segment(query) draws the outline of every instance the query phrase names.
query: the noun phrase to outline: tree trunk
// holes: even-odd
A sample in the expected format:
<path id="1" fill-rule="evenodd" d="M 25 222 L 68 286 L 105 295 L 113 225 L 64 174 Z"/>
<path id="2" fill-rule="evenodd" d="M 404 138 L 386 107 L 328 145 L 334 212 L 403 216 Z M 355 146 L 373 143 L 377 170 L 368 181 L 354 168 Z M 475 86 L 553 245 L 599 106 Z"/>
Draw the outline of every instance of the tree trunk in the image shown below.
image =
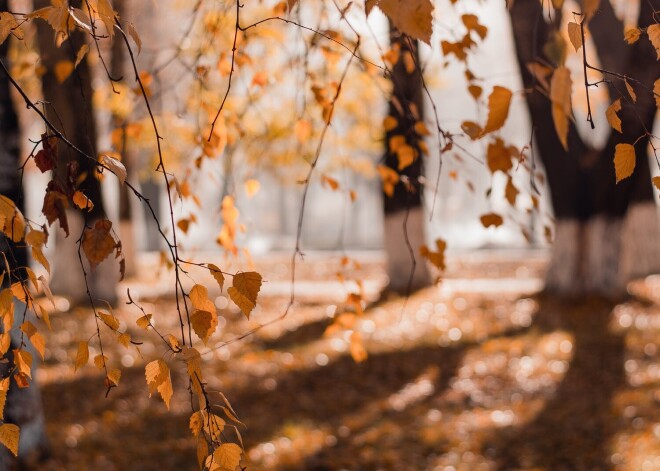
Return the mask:
<path id="1" fill-rule="evenodd" d="M 47 117 L 68 140 L 90 156 L 97 156 L 97 132 L 92 103 L 91 71 L 86 56 L 72 74 L 60 83 L 55 72 L 57 64 L 63 61 L 75 61 L 77 53 L 85 42 L 85 34 L 79 30 L 71 31 L 67 40 L 58 47 L 55 42 L 53 29 L 45 22 L 39 21 L 36 26 L 42 64 L 45 70 L 42 80 L 43 95 L 46 102 L 45 111 Z M 53 273 L 51 287 L 53 291 L 71 298 L 75 302 L 88 302 L 82 270 L 72 270 L 71 266 L 78 266 L 78 246 L 76 242 L 84 229 L 98 219 L 106 217 L 100 182 L 95 178 L 96 162 L 81 156 L 62 142 L 58 142 L 58 160 L 52 177 L 66 187 L 71 166 L 78 165 L 78 181 L 82 180 L 77 188 L 93 201 L 94 207 L 91 212 L 67 211 L 71 236 L 64 239 L 62 231 L 57 231 L 56 245 L 57 249 L 53 263 Z M 111 257 L 92 270 L 86 265 L 87 277 L 94 300 L 104 300 L 112 303 L 116 302 L 116 287 L 119 276 L 118 264 Z M 35 9 L 50 6 L 49 0 L 35 0 Z M 71 2 L 74 7 L 81 2 Z"/>
<path id="2" fill-rule="evenodd" d="M 17 424 L 20 428 L 19 459 L 24 462 L 40 458 L 47 448 L 43 412 L 40 391 L 36 381 L 32 381 L 29 388 L 20 388 L 12 380 L 4 409 L 4 419 L 6 423 Z M 3 72 L 0 76 L 0 193 L 14 201 L 19 209 L 23 210 L 23 196 L 20 166 L 19 127 L 18 119 L 12 102 L 8 77 Z M 15 244 L 0 234 L 0 249 L 9 264 L 10 273 L 6 274 L 5 258 L 0 265 L 0 274 L 4 273 L 4 283 L 0 289 L 7 288 L 10 283 L 27 279 L 23 269 L 28 263 L 25 244 Z M 21 344 L 19 325 L 24 320 L 23 316 L 16 314 L 15 323 L 11 331 L 11 349 L 18 348 Z M 0 446 L 0 469 L 11 469 L 17 461 L 5 447 Z M 9 366 L 13 364 L 10 353 L 4 356 L 11 361 L 0 365 L 0 377 L 4 378 L 12 374 Z M 0 47 L 0 59 L 7 66 L 7 51 L 9 41 L 5 41 Z M 25 305 L 15 301 L 15 313 L 24 313 Z M 35 374 L 37 367 L 37 353 L 32 350 L 34 360 L 31 374 Z M 0 11 L 7 11 L 7 0 L 0 0 Z M 28 312 L 31 321 L 35 322 L 33 313 Z"/>
<path id="3" fill-rule="evenodd" d="M 590 149 L 582 140 L 574 124 L 569 124 L 569 151 L 564 150 L 555 132 L 550 101 L 540 91 L 526 64 L 535 61 L 555 65 L 542 50 L 555 29 L 544 21 L 541 3 L 535 0 L 516 0 L 510 10 L 518 61 L 525 88 L 537 146 L 546 170 L 556 220 L 555 237 L 552 256 L 546 279 L 547 291 L 567 294 L 590 293 L 617 296 L 625 292 L 625 285 L 633 278 L 660 270 L 660 228 L 651 185 L 650 170 L 646 156 L 648 137 L 639 139 L 635 146 L 638 155 L 636 168 L 632 176 L 616 185 L 613 161 L 615 146 L 620 143 L 632 143 L 644 134 L 644 129 L 652 130 L 656 110 L 654 96 L 647 90 L 637 87 L 637 102 L 634 106 L 622 99 L 623 109 L 619 114 L 623 123 L 623 133 L 612 131 L 603 149 Z M 653 48 L 645 35 L 633 46 L 626 46 L 623 40 L 623 25 L 615 16 L 609 1 L 603 0 L 600 9 L 589 25 L 602 65 L 606 70 L 624 73 L 652 86 L 660 71 Z M 652 2 L 641 2 L 640 27 L 652 21 Z M 610 96 L 617 98 L 616 92 L 612 87 Z M 573 86 L 584 86 L 578 81 Z"/>
<path id="4" fill-rule="evenodd" d="M 422 80 L 418 57 L 417 42 L 403 35 L 391 26 L 390 30 L 391 46 L 400 48 L 399 58 L 392 71 L 392 80 L 393 90 L 390 100 L 389 113 L 397 122 L 396 127 L 386 132 L 386 149 L 384 157 L 385 165 L 399 174 L 400 178 L 391 196 L 384 194 L 384 242 L 388 260 L 387 269 L 389 280 L 388 290 L 405 294 L 429 285 L 431 281 L 425 262 L 419 254 L 419 247 L 424 244 L 424 213 L 422 205 L 422 187 L 419 180 L 423 173 L 423 163 L 420 145 L 422 137 L 415 131 L 415 123 L 423 120 L 424 107 Z M 415 150 L 416 157 L 412 164 L 400 171 L 398 154 L 391 149 L 390 141 L 395 136 L 404 136 L 406 143 Z M 416 65 L 412 71 L 409 60 L 413 58 Z"/>

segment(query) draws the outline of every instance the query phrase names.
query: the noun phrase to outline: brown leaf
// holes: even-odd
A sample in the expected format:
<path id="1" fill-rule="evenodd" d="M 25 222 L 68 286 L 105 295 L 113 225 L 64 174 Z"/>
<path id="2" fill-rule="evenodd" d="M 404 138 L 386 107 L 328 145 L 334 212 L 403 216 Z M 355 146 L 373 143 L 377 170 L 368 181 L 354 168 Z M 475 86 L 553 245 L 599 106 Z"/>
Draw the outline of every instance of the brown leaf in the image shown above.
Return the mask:
<path id="1" fill-rule="evenodd" d="M 626 42 L 630 45 L 634 44 L 638 40 L 641 35 L 641 31 L 638 27 L 627 28 L 624 34 L 624 38 Z"/>
<path id="2" fill-rule="evenodd" d="M 622 180 L 631 176 L 635 168 L 636 161 L 635 148 L 630 144 L 622 143 L 616 145 L 615 150 L 614 162 L 616 178 L 616 183 L 618 183 Z"/>
<path id="3" fill-rule="evenodd" d="M 494 142 L 489 143 L 487 150 L 487 163 L 489 170 L 493 173 L 499 170 L 505 173 L 509 171 L 513 166 L 513 164 L 510 153 L 501 138 L 496 138 Z"/>
<path id="4" fill-rule="evenodd" d="M 224 276 L 220 268 L 213 264 L 208 264 L 208 267 L 209 271 L 213 277 L 216 281 L 221 291 L 223 290 L 223 288 L 225 280 Z"/>
<path id="5" fill-rule="evenodd" d="M 550 88 L 550 97 L 552 104 L 552 114 L 556 132 L 564 149 L 568 150 L 568 140 L 569 120 L 572 113 L 571 98 L 571 89 L 572 83 L 569 69 L 563 66 L 556 69 L 552 77 Z"/>
<path id="6" fill-rule="evenodd" d="M 568 22 L 568 35 L 571 42 L 576 52 L 582 47 L 582 36 L 581 25 L 574 22 Z"/>
<path id="7" fill-rule="evenodd" d="M 47 188 L 42 209 L 42 212 L 46 217 L 50 226 L 57 220 L 68 237 L 69 231 L 68 222 L 65 209 L 69 207 L 68 199 L 65 194 L 58 190 L 55 185 L 51 185 L 52 181 Z"/>
<path id="8" fill-rule="evenodd" d="M 634 102 L 632 103 L 636 103 L 637 97 L 633 87 L 632 86 L 628 81 L 627 79 L 624 79 L 624 82 L 629 95 L 630 95 L 631 99 Z"/>
<path id="9" fill-rule="evenodd" d="M 157 391 L 160 394 L 168 409 L 170 408 L 170 401 L 173 394 L 173 389 L 169 367 L 164 361 L 159 359 L 148 363 L 145 368 L 145 375 L 150 394 L 150 396 Z"/>
<path id="10" fill-rule="evenodd" d="M 110 232 L 112 228 L 112 224 L 108 219 L 97 221 L 93 228 L 86 228 L 83 235 L 82 246 L 84 252 L 92 267 L 96 266 L 108 257 L 116 248 L 117 244 Z"/>
<path id="11" fill-rule="evenodd" d="M 260 274 L 256 272 L 244 272 L 242 273 L 237 273 L 234 277 L 232 287 L 228 288 L 228 293 L 233 302 L 239 307 L 249 320 L 250 312 L 254 309 L 259 291 L 262 283 L 262 278 Z"/>
<path id="12" fill-rule="evenodd" d="M 238 465 L 239 466 L 242 453 L 241 447 L 233 443 L 223 443 L 217 447 L 211 456 L 207 457 L 205 464 L 208 471 L 234 471 Z"/>
<path id="13" fill-rule="evenodd" d="M 660 190 L 660 176 L 656 176 L 652 178 L 652 182 L 656 188 L 656 189 Z"/>
<path id="14" fill-rule="evenodd" d="M 477 140 L 482 134 L 483 136 L 483 131 L 481 127 L 477 123 L 470 121 L 465 121 L 461 124 L 461 128 L 465 134 L 469 136 L 473 140 Z"/>
<path id="15" fill-rule="evenodd" d="M 76 371 L 83 366 L 86 365 L 89 359 L 89 351 L 88 342 L 82 341 L 78 343 L 78 348 L 74 367 Z"/>
<path id="16" fill-rule="evenodd" d="M 193 329 L 199 338 L 206 344 L 211 335 L 215 332 L 218 322 L 217 313 L 198 309 L 190 315 L 190 321 Z"/>

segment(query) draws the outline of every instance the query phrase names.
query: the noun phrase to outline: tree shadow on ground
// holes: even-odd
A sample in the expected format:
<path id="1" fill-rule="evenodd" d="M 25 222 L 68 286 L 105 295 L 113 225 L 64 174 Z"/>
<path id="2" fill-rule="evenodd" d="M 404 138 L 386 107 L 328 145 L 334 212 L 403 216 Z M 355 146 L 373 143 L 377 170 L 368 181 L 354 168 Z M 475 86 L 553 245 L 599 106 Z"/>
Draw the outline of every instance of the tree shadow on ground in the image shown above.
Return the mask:
<path id="1" fill-rule="evenodd" d="M 626 378 L 624 368 L 625 335 L 612 332 L 609 328 L 613 303 L 594 299 L 576 302 L 564 302 L 542 297 L 533 326 L 543 331 L 563 330 L 573 335 L 572 358 L 569 362 L 568 369 L 553 396 L 535 418 L 522 426 L 498 431 L 485 446 L 485 454 L 496 458 L 497 470 L 527 469 L 578 470 L 594 470 L 605 471 L 612 468 L 608 446 L 620 427 L 612 411 L 612 400 L 616 392 L 626 386 Z"/>

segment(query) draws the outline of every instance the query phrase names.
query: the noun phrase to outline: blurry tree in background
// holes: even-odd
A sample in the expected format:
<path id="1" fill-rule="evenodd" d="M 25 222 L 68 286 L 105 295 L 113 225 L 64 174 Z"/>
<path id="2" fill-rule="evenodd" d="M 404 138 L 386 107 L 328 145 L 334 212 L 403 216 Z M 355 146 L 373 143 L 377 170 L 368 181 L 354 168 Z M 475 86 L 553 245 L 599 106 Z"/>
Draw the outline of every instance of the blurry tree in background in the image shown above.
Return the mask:
<path id="1" fill-rule="evenodd" d="M 591 148 L 580 134 L 573 118 L 569 122 L 567 146 L 562 143 L 553 123 L 553 116 L 556 100 L 546 78 L 553 68 L 562 67 L 566 57 L 566 48 L 573 47 L 564 40 L 558 29 L 563 27 L 561 8 L 551 21 L 540 2 L 533 0 L 516 0 L 510 8 L 511 19 L 519 64 L 533 125 L 537 151 L 546 170 L 556 222 L 552 257 L 547 277 L 547 291 L 562 294 L 594 293 L 609 296 L 617 296 L 625 292 L 626 283 L 634 278 L 660 272 L 660 228 L 647 155 L 657 109 L 658 89 L 651 85 L 660 77 L 660 67 L 650 35 L 641 35 L 632 45 L 624 42 L 624 21 L 617 18 L 610 1 L 601 1 L 598 9 L 589 13 L 584 23 L 591 35 L 592 41 L 582 44 L 582 48 L 596 48 L 600 65 L 595 60 L 592 66 L 601 68 L 602 85 L 607 84 L 611 100 L 618 109 L 619 129 L 612 129 L 603 148 Z M 615 156 L 621 147 L 635 143 L 632 175 L 623 178 L 614 168 L 622 164 L 617 162 Z M 637 28 L 646 29 L 655 24 L 660 2 L 641 0 Z M 573 23 L 575 34 L 581 36 L 578 23 Z M 573 87 L 584 87 L 576 77 Z M 657 163 L 656 139 L 652 150 Z M 629 25 L 629 31 L 641 31 Z"/>

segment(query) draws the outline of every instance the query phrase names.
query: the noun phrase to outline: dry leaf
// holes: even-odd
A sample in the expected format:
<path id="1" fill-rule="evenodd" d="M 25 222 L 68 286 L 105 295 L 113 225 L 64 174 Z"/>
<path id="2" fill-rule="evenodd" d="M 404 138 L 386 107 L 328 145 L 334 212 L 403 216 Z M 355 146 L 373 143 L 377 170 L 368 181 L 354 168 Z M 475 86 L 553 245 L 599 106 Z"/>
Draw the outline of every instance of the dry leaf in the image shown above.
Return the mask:
<path id="1" fill-rule="evenodd" d="M 367 12 L 370 12 L 372 7 L 376 6 L 387 15 L 394 26 L 403 33 L 415 39 L 419 39 L 430 45 L 432 33 L 433 7 L 431 0 L 376 0 L 371 3 L 367 2 Z"/>
<path id="2" fill-rule="evenodd" d="M 552 114 L 556 132 L 564 149 L 568 150 L 568 142 L 569 120 L 572 113 L 571 98 L 571 91 L 572 83 L 569 69 L 563 66 L 556 69 L 552 77 L 550 88 L 550 97 L 552 104 Z"/>
<path id="3" fill-rule="evenodd" d="M 606 117 L 608 122 L 612 128 L 616 130 L 620 133 L 622 133 L 622 124 L 621 120 L 617 114 L 617 112 L 621 110 L 621 100 L 617 99 L 607 108 L 606 113 Z"/>
<path id="4" fill-rule="evenodd" d="M 207 457 L 205 464 L 208 471 L 234 471 L 238 465 L 239 466 L 242 453 L 241 447 L 233 443 L 223 443 L 217 447 L 211 456 Z"/>
<path id="5" fill-rule="evenodd" d="M 106 154 L 99 154 L 99 163 L 105 168 L 106 168 L 116 175 L 120 183 L 120 184 L 124 184 L 127 176 L 127 172 L 125 166 L 118 160 Z"/>
<path id="6" fill-rule="evenodd" d="M 208 267 L 209 271 L 213 277 L 216 281 L 221 291 L 223 290 L 223 288 L 225 280 L 224 276 L 220 268 L 213 264 L 208 264 Z"/>
<path id="7" fill-rule="evenodd" d="M 69 77 L 74 70 L 74 63 L 68 60 L 62 60 L 64 61 L 59 61 L 55 64 L 54 68 L 54 72 L 57 82 L 61 84 Z"/>
<path id="8" fill-rule="evenodd" d="M 204 310 L 197 309 L 190 315 L 190 320 L 193 330 L 202 341 L 206 344 L 211 335 L 215 332 L 218 322 L 217 314 L 215 312 L 211 312 Z"/>
<path id="9" fill-rule="evenodd" d="M 110 232 L 112 228 L 112 224 L 108 219 L 97 221 L 93 228 L 86 228 L 83 235 L 82 244 L 82 249 L 93 268 L 107 258 L 116 248 L 117 244 Z"/>
<path id="10" fill-rule="evenodd" d="M 93 202 L 85 195 L 80 191 L 75 191 L 72 198 L 73 203 L 79 208 L 84 210 L 91 211 L 94 206 Z"/>
<path id="11" fill-rule="evenodd" d="M 574 22 L 568 22 L 568 35 L 571 42 L 576 52 L 582 47 L 582 36 L 581 25 Z"/>
<path id="12" fill-rule="evenodd" d="M 641 31 L 638 27 L 634 27 L 626 30 L 624 34 L 624 38 L 626 42 L 630 45 L 634 44 L 638 40 L 641 35 Z"/>
<path id="13" fill-rule="evenodd" d="M 624 79 L 624 82 L 629 95 L 630 95 L 631 99 L 634 102 L 632 103 L 636 103 L 637 97 L 633 87 L 632 86 L 628 81 L 627 79 Z"/>
<path id="14" fill-rule="evenodd" d="M 618 183 L 622 180 L 631 176 L 635 168 L 636 161 L 635 148 L 630 144 L 622 143 L 616 145 L 615 150 L 614 162 L 616 178 L 616 183 Z"/>
<path id="15" fill-rule="evenodd" d="M 76 371 L 83 366 L 86 365 L 89 359 L 89 351 L 88 342 L 84 341 L 80 341 L 78 345 L 77 355 L 75 361 L 75 369 Z"/>
<path id="16" fill-rule="evenodd" d="M 653 46 L 656 50 L 657 55 L 657 59 L 660 60 L 660 24 L 655 23 L 647 27 L 647 33 L 651 42 Z"/>
<path id="17" fill-rule="evenodd" d="M 0 442 L 12 452 L 14 456 L 18 456 L 20 429 L 17 425 L 5 423 L 0 426 Z"/>
<path id="18" fill-rule="evenodd" d="M 244 272 L 242 273 L 238 273 L 234 276 L 232 286 L 228 289 L 228 293 L 233 302 L 239 307 L 249 320 L 249 315 L 256 305 L 257 298 L 262 282 L 262 278 L 260 274 L 256 272 Z"/>
<path id="19" fill-rule="evenodd" d="M 164 361 L 159 359 L 148 363 L 145 368 L 145 373 L 147 384 L 149 388 L 150 396 L 157 391 L 160 394 L 168 409 L 170 408 L 170 401 L 173 394 L 173 389 L 169 367 Z"/>

